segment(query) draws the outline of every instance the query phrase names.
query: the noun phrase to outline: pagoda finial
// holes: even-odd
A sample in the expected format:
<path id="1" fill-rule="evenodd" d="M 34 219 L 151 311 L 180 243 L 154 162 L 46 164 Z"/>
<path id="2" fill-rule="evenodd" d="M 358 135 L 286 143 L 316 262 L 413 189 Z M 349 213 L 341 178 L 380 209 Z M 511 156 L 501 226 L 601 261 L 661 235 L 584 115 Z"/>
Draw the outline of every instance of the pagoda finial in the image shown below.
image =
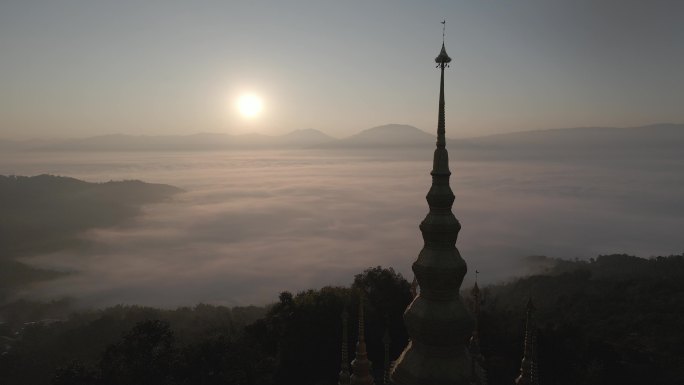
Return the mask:
<path id="1" fill-rule="evenodd" d="M 358 333 L 358 339 L 356 347 L 356 354 L 355 358 L 352 362 L 353 373 L 351 376 L 351 385 L 374 385 L 374 380 L 371 374 L 372 364 L 368 359 L 365 340 L 364 309 L 363 307 L 364 297 L 361 293 L 359 298 Z"/>
<path id="2" fill-rule="evenodd" d="M 443 41 L 440 53 L 435 59 L 437 66 L 441 71 L 440 86 L 439 105 L 437 135 L 437 147 L 442 149 L 446 147 L 445 134 L 445 112 L 444 89 L 444 69 L 448 67 L 451 59 L 446 52 L 445 46 Z M 448 172 L 448 158 L 445 154 L 443 161 L 439 165 L 442 172 Z M 437 160 L 437 154 L 435 154 L 435 163 Z M 436 163 L 435 167 L 439 166 Z M 445 21 L 443 23 L 445 26 Z"/>
<path id="3" fill-rule="evenodd" d="M 411 340 L 392 369 L 392 382 L 398 385 L 450 384 L 455 385 L 472 383 L 471 357 L 467 352 L 466 341 L 472 330 L 472 319 L 460 297 L 459 291 L 467 269 L 466 264 L 455 245 L 461 226 L 452 212 L 454 196 L 449 184 L 450 174 L 445 135 L 444 71 L 450 61 L 443 42 L 439 56 L 435 60 L 441 72 L 436 147 L 433 158 L 432 184 L 426 198 L 430 211 L 420 225 L 424 245 L 412 267 L 421 291 L 404 313 L 404 321 Z"/>
<path id="4" fill-rule="evenodd" d="M 523 357 L 521 362 L 520 373 L 515 382 L 516 385 L 536 385 L 537 379 L 536 370 L 535 343 L 535 337 L 532 314 L 535 309 L 531 296 L 528 300 L 526 307 L 526 325 L 524 339 L 524 346 Z"/>
<path id="5" fill-rule="evenodd" d="M 444 20 L 440 23 L 443 24 L 443 46 L 445 42 L 445 29 L 446 19 L 442 19 Z"/>
<path id="6" fill-rule="evenodd" d="M 446 21 L 445 19 L 440 23 L 443 24 L 443 42 L 442 47 L 440 53 L 436 59 L 435 57 L 435 62 L 438 63 L 437 68 L 441 68 L 448 67 L 448 64 L 451 60 L 451 58 L 447 55 L 445 47 L 445 27 Z"/>
<path id="7" fill-rule="evenodd" d="M 342 332 L 341 355 L 341 369 L 339 375 L 338 385 L 349 385 L 350 383 L 349 361 L 348 356 L 348 313 L 345 307 L 342 314 Z"/>

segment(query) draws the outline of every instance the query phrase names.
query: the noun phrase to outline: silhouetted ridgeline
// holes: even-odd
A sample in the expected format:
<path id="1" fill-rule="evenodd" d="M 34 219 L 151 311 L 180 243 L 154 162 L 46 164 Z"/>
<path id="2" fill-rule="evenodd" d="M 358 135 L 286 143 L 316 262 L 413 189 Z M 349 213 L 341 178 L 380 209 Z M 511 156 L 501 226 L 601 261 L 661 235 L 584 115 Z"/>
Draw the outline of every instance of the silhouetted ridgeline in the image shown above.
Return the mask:
<path id="1" fill-rule="evenodd" d="M 268 149 L 323 149 L 356 150 L 386 148 L 412 148 L 427 149 L 435 145 L 435 135 L 409 125 L 399 124 L 388 124 L 363 130 L 355 135 L 339 139 L 331 137 L 315 129 L 296 130 L 284 135 L 272 135 L 252 134 L 234 135 L 218 133 L 203 133 L 190 135 L 140 136 L 119 134 L 57 141 L 0 141 L 0 149 L 9 150 L 56 151 L 190 151 Z M 684 124 L 655 124 L 646 126 L 625 128 L 603 127 L 587 127 L 528 131 L 461 139 L 448 139 L 448 146 L 456 156 L 501 159 L 538 159 L 613 155 L 617 152 L 643 156 L 668 157 L 677 156 L 684 143 Z"/>
<path id="2" fill-rule="evenodd" d="M 86 229 L 116 225 L 132 218 L 138 214 L 142 205 L 161 201 L 182 190 L 172 186 L 146 183 L 139 181 L 126 181 L 99 183 L 89 183 L 72 178 L 49 175 L 41 175 L 32 177 L 20 176 L 0 176 L 0 212 L 2 216 L 0 223 L 0 301 L 6 288 L 30 281 L 47 278 L 57 274 L 35 269 L 14 261 L 14 258 L 33 255 L 38 253 L 56 251 L 76 246 L 83 242 L 77 236 Z"/>
<path id="3" fill-rule="evenodd" d="M 234 135 L 218 133 L 201 133 L 189 135 L 159 135 L 155 136 L 114 134 L 83 138 L 48 142 L 42 141 L 0 141 L 0 148 L 22 150 L 49 151 L 196 151 L 213 150 L 283 148 L 305 148 L 315 146 L 335 139 L 317 130 L 311 129 L 301 129 L 282 135 L 274 136 L 258 134 L 248 134 Z"/>
<path id="4" fill-rule="evenodd" d="M 435 134 L 428 133 L 410 125 L 394 124 L 388 124 L 367 129 L 349 137 L 322 144 L 317 147 L 322 148 L 357 149 L 390 148 L 397 147 L 401 148 L 412 147 L 425 148 L 433 146 L 436 140 Z"/>
<path id="5" fill-rule="evenodd" d="M 340 361 L 341 327 L 340 313 L 345 306 L 350 312 L 349 348 L 351 353 L 356 340 L 357 292 L 362 289 L 366 294 L 366 340 L 377 379 L 383 366 L 382 338 L 385 328 L 389 328 L 391 339 L 390 358 L 395 360 L 408 339 L 400 316 L 411 298 L 408 281 L 393 271 L 376 267 L 356 276 L 351 287 L 326 287 L 296 294 L 281 292 L 278 302 L 265 308 L 226 308 L 203 305 L 171 311 L 121 306 L 100 311 L 72 315 L 66 319 L 45 321 L 22 326 L 30 313 L 50 318 L 50 312 L 63 311 L 58 304 L 13 304 L 15 317 L 0 326 L 0 335 L 11 336 L 0 359 L 0 382 L 6 384 L 69 384 L 335 384 Z M 525 302 L 532 295 L 536 308 L 535 317 L 538 330 L 538 358 L 541 384 L 678 384 L 684 375 L 684 255 L 644 259 L 623 255 L 609 255 L 590 261 L 564 261 L 535 257 L 549 266 L 548 272 L 485 288 L 481 319 L 481 341 L 490 384 L 510 384 L 517 374 L 521 359 Z M 464 296 L 467 303 L 472 303 L 465 287 Z"/>
<path id="6" fill-rule="evenodd" d="M 473 156 L 478 158 L 539 160 L 556 159 L 560 160 L 589 158 L 594 159 L 610 159 L 615 157 L 633 159 L 647 158 L 662 159 L 683 159 L 681 149 L 684 145 L 684 124 L 654 124 L 645 126 L 624 128 L 604 127 L 586 127 L 529 131 L 486 136 L 452 141 L 448 144 L 456 155 L 465 150 L 467 158 Z"/>
<path id="7" fill-rule="evenodd" d="M 81 231 L 94 227 L 104 227 L 118 224 L 137 215 L 142 205 L 163 200 L 180 191 L 177 187 L 158 184 L 150 184 L 139 181 L 126 181 L 99 183 L 89 183 L 72 178 L 48 175 L 31 176 L 0 176 L 0 211 L 4 217 L 0 225 L 0 254 L 3 258 L 28 255 L 38 251 L 53 251 L 77 241 L 74 236 Z"/>

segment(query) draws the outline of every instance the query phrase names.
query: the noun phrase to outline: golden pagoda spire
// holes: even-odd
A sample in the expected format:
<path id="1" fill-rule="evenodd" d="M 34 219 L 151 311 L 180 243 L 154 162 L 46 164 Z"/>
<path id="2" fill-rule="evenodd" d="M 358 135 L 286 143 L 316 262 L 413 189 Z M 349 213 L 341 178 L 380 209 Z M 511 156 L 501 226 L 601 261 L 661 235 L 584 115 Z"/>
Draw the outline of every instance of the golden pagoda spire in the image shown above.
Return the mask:
<path id="1" fill-rule="evenodd" d="M 339 375 L 338 385 L 349 385 L 350 383 L 349 361 L 348 358 L 348 313 L 345 307 L 342 316 L 342 332 L 341 355 L 341 369 Z"/>
<path id="2" fill-rule="evenodd" d="M 361 294 L 359 300 L 358 331 L 358 339 L 356 347 L 356 355 L 352 363 L 353 374 L 351 376 L 351 385 L 374 385 L 374 380 L 371 374 L 372 364 L 368 359 L 366 348 L 365 337 L 364 312 L 363 304 L 364 300 L 363 294 Z"/>
<path id="3" fill-rule="evenodd" d="M 404 321 L 411 340 L 397 361 L 392 372 L 392 381 L 398 385 L 446 384 L 455 385 L 472 383 L 472 366 L 466 343 L 468 336 L 472 330 L 472 320 L 460 297 L 459 291 L 467 269 L 466 264 L 455 245 L 461 226 L 452 211 L 454 196 L 449 184 L 450 172 L 448 164 L 448 153 L 446 149 L 445 122 L 444 71 L 452 60 L 446 53 L 444 41 L 435 62 L 440 70 L 440 86 L 436 149 L 433 156 L 432 185 L 426 197 L 430 211 L 420 225 L 424 245 L 412 267 L 420 288 L 420 293 L 409 306 L 404 314 Z"/>

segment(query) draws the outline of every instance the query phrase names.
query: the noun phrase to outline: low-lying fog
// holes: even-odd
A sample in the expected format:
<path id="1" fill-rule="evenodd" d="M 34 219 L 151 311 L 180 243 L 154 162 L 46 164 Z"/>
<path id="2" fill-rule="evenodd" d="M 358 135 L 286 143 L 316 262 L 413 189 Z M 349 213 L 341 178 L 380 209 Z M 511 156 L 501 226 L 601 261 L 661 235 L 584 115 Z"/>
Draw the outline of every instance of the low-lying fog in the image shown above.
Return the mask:
<path id="1" fill-rule="evenodd" d="M 70 250 L 30 258 L 31 265 L 79 272 L 30 287 L 21 296 L 43 299 L 73 297 L 85 305 L 140 304 L 159 306 L 191 305 L 200 302 L 231 305 L 262 304 L 277 300 L 278 292 L 349 284 L 355 274 L 370 266 L 391 266 L 412 280 L 411 266 L 423 244 L 418 225 L 428 211 L 424 197 L 430 185 L 431 151 L 418 150 L 354 153 L 294 150 L 284 151 L 153 153 L 15 153 L 0 155 L 0 174 L 34 175 L 44 173 L 69 176 L 92 182 L 127 179 L 171 184 L 187 190 L 168 202 L 147 206 L 141 216 L 125 227 L 95 229 L 83 234 L 97 247 L 79 251 Z M 681 230 L 684 226 L 684 181 L 679 163 L 619 160 L 599 163 L 584 161 L 562 163 L 485 161 L 469 160 L 452 153 L 452 188 L 456 196 L 454 212 L 463 227 L 457 244 L 470 269 L 464 284 L 471 285 L 475 268 L 480 271 L 481 282 L 488 283 L 528 273 L 532 268 L 523 257 L 537 254 L 565 258 L 588 258 L 607 253 L 627 253 L 645 257 L 682 253 Z"/>

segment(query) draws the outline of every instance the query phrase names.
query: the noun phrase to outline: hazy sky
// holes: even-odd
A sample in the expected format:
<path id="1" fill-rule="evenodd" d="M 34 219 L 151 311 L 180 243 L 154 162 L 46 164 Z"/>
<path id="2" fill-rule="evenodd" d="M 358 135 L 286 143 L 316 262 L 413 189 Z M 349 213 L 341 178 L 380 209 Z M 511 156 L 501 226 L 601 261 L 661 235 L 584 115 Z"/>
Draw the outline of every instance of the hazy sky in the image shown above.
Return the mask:
<path id="1" fill-rule="evenodd" d="M 346 136 L 372 126 L 388 123 L 409 123 L 427 131 L 435 129 L 438 76 L 433 60 L 441 45 L 441 18 L 447 18 L 447 49 L 454 62 L 447 75 L 447 134 L 453 137 L 540 128 L 601 125 L 622 126 L 684 121 L 684 22 L 684 1 L 633 0 L 399 1 L 187 1 L 3 0 L 0 4 L 0 138 L 83 136 L 111 133 L 168 134 L 211 132 L 277 134 L 300 128 L 316 128 L 335 136 Z M 257 119 L 242 119 L 234 106 L 237 96 L 250 91 L 264 98 L 264 111 Z"/>

